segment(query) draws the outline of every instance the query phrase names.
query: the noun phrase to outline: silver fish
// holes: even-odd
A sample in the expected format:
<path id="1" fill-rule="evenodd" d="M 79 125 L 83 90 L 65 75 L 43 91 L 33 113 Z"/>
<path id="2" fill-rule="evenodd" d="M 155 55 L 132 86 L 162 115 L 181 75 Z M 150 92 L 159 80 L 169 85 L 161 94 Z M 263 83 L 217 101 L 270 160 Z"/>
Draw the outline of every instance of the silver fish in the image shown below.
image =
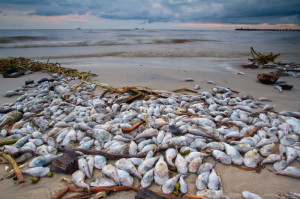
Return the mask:
<path id="1" fill-rule="evenodd" d="M 175 167 L 174 162 L 173 164 L 173 160 L 176 158 L 177 154 L 177 152 L 174 148 L 170 148 L 168 149 L 167 149 L 165 153 L 166 161 L 169 165 Z"/>
<path id="2" fill-rule="evenodd" d="M 286 168 L 288 164 L 287 164 L 286 160 L 282 160 L 277 162 L 276 161 L 273 165 L 273 169 L 276 171 L 279 171 L 285 169 Z"/>
<path id="3" fill-rule="evenodd" d="M 84 182 L 86 176 L 85 176 L 84 172 L 80 171 L 82 170 L 79 170 L 75 171 L 72 175 L 72 181 L 77 187 L 84 188 L 88 188 L 86 189 L 90 190 L 90 186 Z"/>
<path id="4" fill-rule="evenodd" d="M 292 166 L 290 166 L 284 169 L 285 170 L 278 171 L 274 171 L 274 173 L 278 175 L 282 175 L 291 177 L 298 178 L 299 180 L 300 176 L 300 169 Z"/>
<path id="5" fill-rule="evenodd" d="M 4 126 L 12 124 L 20 120 L 23 116 L 23 114 L 21 112 L 17 111 L 13 111 L 8 113 L 5 115 L 5 117 L 0 124 L 0 128 L 1 130 Z"/>
<path id="6" fill-rule="evenodd" d="M 88 164 L 89 172 L 90 175 L 93 176 L 93 172 L 94 166 L 95 161 L 94 156 L 90 155 L 86 157 L 86 160 Z"/>
<path id="7" fill-rule="evenodd" d="M 196 180 L 196 184 L 197 190 L 201 191 L 207 189 L 208 177 L 209 179 L 210 172 L 206 171 L 207 172 L 204 172 L 198 175 L 198 176 Z"/>
<path id="8" fill-rule="evenodd" d="M 22 173 L 26 175 L 29 175 L 33 177 L 43 177 L 47 175 L 50 171 L 51 170 L 47 167 L 33 167 L 35 168 L 24 169 L 26 170 L 21 170 Z"/>
<path id="9" fill-rule="evenodd" d="M 168 167 L 165 161 L 164 160 L 163 156 L 161 155 L 158 161 L 155 166 L 154 171 L 154 179 L 155 183 L 161 186 L 169 179 L 169 172 Z"/>
<path id="10" fill-rule="evenodd" d="M 89 184 L 91 185 L 89 186 L 96 187 L 116 186 L 119 185 L 113 180 L 109 178 L 103 177 L 99 178 L 97 178 Z"/>
<path id="11" fill-rule="evenodd" d="M 92 178 L 92 176 L 91 176 L 89 168 L 88 163 L 85 158 L 82 158 L 78 160 L 78 166 L 81 171 L 83 171 L 88 178 Z"/>
<path id="12" fill-rule="evenodd" d="M 257 150 L 250 150 L 252 151 L 248 151 L 245 155 L 243 161 L 245 166 L 251 168 L 256 168 L 261 159 L 260 155 L 257 152 Z"/>
<path id="13" fill-rule="evenodd" d="M 265 159 L 261 162 L 261 165 L 267 164 L 271 164 L 277 162 L 281 160 L 281 156 L 277 154 L 272 154 L 270 155 Z"/>
<path id="14" fill-rule="evenodd" d="M 120 184 L 123 186 L 132 186 L 133 184 L 133 179 L 128 172 L 120 169 L 117 169 L 117 173 L 119 180 Z"/>
<path id="15" fill-rule="evenodd" d="M 198 191 L 196 194 L 196 195 L 201 197 L 204 198 L 214 199 L 218 199 L 227 198 L 224 195 L 222 190 L 215 190 L 205 189 L 201 191 Z"/>
<path id="16" fill-rule="evenodd" d="M 288 165 L 294 161 L 298 156 L 298 151 L 295 149 L 291 147 L 286 147 L 286 157 L 287 155 L 286 159 L 287 158 L 286 160 Z"/>
<path id="17" fill-rule="evenodd" d="M 106 158 L 106 157 L 99 155 L 95 155 L 94 158 L 94 167 L 100 170 L 105 166 L 107 161 Z"/>
<path id="18" fill-rule="evenodd" d="M 200 166 L 197 172 L 197 174 L 200 174 L 205 172 L 209 172 L 215 167 L 216 163 L 216 162 L 211 163 L 207 162 L 201 165 Z"/>
<path id="19" fill-rule="evenodd" d="M 183 176 L 181 174 L 179 181 L 180 188 L 180 192 L 183 194 L 186 194 L 188 190 L 188 185 L 187 184 L 184 180 Z"/>
<path id="20" fill-rule="evenodd" d="M 147 171 L 151 170 L 156 163 L 158 161 L 159 157 L 154 157 L 152 158 L 146 159 L 139 167 L 138 165 L 138 170 L 143 176 Z"/>
<path id="21" fill-rule="evenodd" d="M 144 175 L 141 181 L 141 186 L 144 188 L 148 187 L 152 184 L 154 176 L 154 169 L 150 169 L 152 170 L 147 171 Z"/>
<path id="22" fill-rule="evenodd" d="M 112 166 L 114 165 L 109 164 L 107 165 L 105 165 L 102 169 L 102 173 L 108 177 L 112 178 L 119 186 L 120 184 L 119 179 L 117 173 L 116 167 Z"/>
<path id="23" fill-rule="evenodd" d="M 215 190 L 219 190 L 221 184 L 219 176 L 216 174 L 215 169 L 212 169 L 211 173 L 209 174 L 207 187 L 210 189 Z"/>
<path id="24" fill-rule="evenodd" d="M 205 153 L 199 152 L 195 151 L 197 152 L 190 152 L 185 158 L 186 161 L 189 162 L 190 162 L 194 159 L 200 157 L 204 157 L 202 158 L 207 157 L 210 155 Z"/>
<path id="25" fill-rule="evenodd" d="M 187 175 L 188 171 L 188 163 L 185 159 L 185 158 L 182 157 L 181 154 L 178 153 L 176 157 L 175 163 L 176 169 L 177 167 L 177 172 L 183 175 Z"/>
<path id="26" fill-rule="evenodd" d="M 262 199 L 262 198 L 255 194 L 248 191 L 243 191 L 242 194 L 243 198 L 246 199 Z"/>
<path id="27" fill-rule="evenodd" d="M 188 164 L 188 169 L 190 173 L 197 173 L 197 172 L 199 168 L 202 163 L 202 158 L 200 157 L 198 157 L 194 159 Z"/>
<path id="28" fill-rule="evenodd" d="M 260 154 L 263 156 L 266 156 L 264 157 L 271 155 L 269 154 L 273 154 L 276 148 L 276 146 L 273 142 L 272 144 L 268 144 L 263 146 L 263 147 L 259 149 Z"/>
<path id="29" fill-rule="evenodd" d="M 137 150 L 138 148 L 137 144 L 133 141 L 131 141 L 129 147 L 129 153 L 130 155 L 134 155 L 137 154 Z"/>
<path id="30" fill-rule="evenodd" d="M 213 150 L 212 155 L 212 156 L 223 164 L 228 165 L 232 164 L 231 163 L 231 160 L 229 156 L 228 156 L 222 151 L 217 150 Z"/>
<path id="31" fill-rule="evenodd" d="M 242 165 L 243 163 L 243 159 L 239 152 L 232 146 L 226 143 L 223 143 L 225 147 L 226 153 L 231 159 L 233 164 L 238 165 Z"/>
<path id="32" fill-rule="evenodd" d="M 35 158 L 30 161 L 28 166 L 32 168 L 33 167 L 37 167 L 46 166 L 46 165 L 51 163 L 53 159 L 54 160 L 57 156 L 58 157 L 57 155 L 49 154 L 47 155 L 39 156 Z"/>
<path id="33" fill-rule="evenodd" d="M 173 177 L 169 179 L 162 185 L 162 189 L 163 193 L 165 193 L 169 194 L 173 192 L 175 187 L 175 185 L 178 181 L 181 175 L 179 174 L 178 174 Z"/>
<path id="34" fill-rule="evenodd" d="M 156 129 L 151 128 L 144 130 L 142 133 L 138 134 L 135 138 L 135 140 L 137 140 L 141 138 L 148 138 L 153 136 L 157 134 L 158 132 L 158 130 Z"/>
<path id="35" fill-rule="evenodd" d="M 115 163 L 116 167 L 125 171 L 126 171 L 132 175 L 138 178 L 138 179 L 142 179 L 141 173 L 138 171 L 132 163 L 132 162 L 124 158 L 123 158 L 121 159 L 120 159 Z"/>

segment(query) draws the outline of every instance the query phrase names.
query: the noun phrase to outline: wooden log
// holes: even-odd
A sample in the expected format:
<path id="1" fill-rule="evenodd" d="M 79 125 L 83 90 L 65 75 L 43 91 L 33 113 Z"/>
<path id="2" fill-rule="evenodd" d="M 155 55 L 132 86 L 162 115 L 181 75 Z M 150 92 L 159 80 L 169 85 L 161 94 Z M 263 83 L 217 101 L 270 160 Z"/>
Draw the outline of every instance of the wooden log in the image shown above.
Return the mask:
<path id="1" fill-rule="evenodd" d="M 15 173 L 17 177 L 19 183 L 23 183 L 25 181 L 23 175 L 14 159 L 8 154 L 1 152 L 0 151 L 0 156 L 1 156 L 7 160 L 11 165 L 12 166 Z"/>

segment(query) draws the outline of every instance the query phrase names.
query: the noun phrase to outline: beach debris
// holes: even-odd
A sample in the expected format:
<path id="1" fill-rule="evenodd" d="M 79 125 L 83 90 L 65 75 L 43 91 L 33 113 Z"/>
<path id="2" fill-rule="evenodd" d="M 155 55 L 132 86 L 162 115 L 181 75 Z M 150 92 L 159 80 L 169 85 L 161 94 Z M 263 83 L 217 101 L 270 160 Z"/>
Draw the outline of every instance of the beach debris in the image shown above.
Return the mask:
<path id="1" fill-rule="evenodd" d="M 72 184 L 72 180 L 68 179 L 70 178 L 65 177 L 61 177 L 59 180 L 59 182 L 63 182 L 64 181 L 70 184 Z"/>
<path id="2" fill-rule="evenodd" d="M 293 87 L 293 85 L 283 84 L 279 84 L 279 85 L 282 89 L 283 90 L 291 90 Z"/>
<path id="3" fill-rule="evenodd" d="M 12 167 L 14 171 L 14 172 L 16 175 L 19 183 L 23 183 L 25 181 L 21 171 L 14 159 L 8 154 L 4 153 L 0 151 L 0 156 L 6 159 Z"/>
<path id="4" fill-rule="evenodd" d="M 24 75 L 24 71 L 22 69 L 18 68 L 11 68 L 4 70 L 2 73 L 3 78 L 16 78 L 22 75 Z"/>
<path id="5" fill-rule="evenodd" d="M 197 83 L 194 87 L 195 90 L 200 90 L 200 87 Z"/>
<path id="6" fill-rule="evenodd" d="M 245 75 L 245 73 L 243 72 L 237 72 L 238 75 Z"/>
<path id="7" fill-rule="evenodd" d="M 162 197 L 158 195 L 154 192 L 149 189 L 142 189 L 138 191 L 136 197 L 135 195 L 135 199 L 162 199 Z"/>
<path id="8" fill-rule="evenodd" d="M 263 74 L 258 74 L 257 77 L 258 81 L 264 84 L 273 84 L 278 80 L 279 76 L 275 74 L 267 73 L 261 73 Z"/>
<path id="9" fill-rule="evenodd" d="M 210 80 L 205 83 L 215 85 L 215 82 L 211 80 Z"/>
<path id="10" fill-rule="evenodd" d="M 23 116 L 22 112 L 16 111 L 12 111 L 8 113 L 7 113 L 4 118 L 0 124 L 0 129 L 1 129 L 5 126 L 10 125 L 20 120 L 21 120 L 22 116 Z"/>
<path id="11" fill-rule="evenodd" d="M 65 173 L 70 174 L 77 170 L 78 168 L 78 163 L 76 153 L 73 151 L 66 151 L 60 156 L 53 160 L 50 167 L 51 171 L 58 173 Z"/>
<path id="12" fill-rule="evenodd" d="M 278 92 L 282 93 L 282 88 L 281 87 L 277 85 L 278 86 L 274 86 L 274 89 L 278 90 Z"/>
<path id="13" fill-rule="evenodd" d="M 299 193 L 289 192 L 287 193 L 279 193 L 280 196 L 283 196 L 288 199 L 299 199 L 300 198 L 300 194 Z"/>
<path id="14" fill-rule="evenodd" d="M 192 78 L 188 78 L 184 81 L 187 82 L 194 82 L 194 79 Z"/>
<path id="15" fill-rule="evenodd" d="M 246 199 L 263 199 L 260 197 L 256 194 L 252 193 L 248 191 L 243 191 L 242 194 L 243 198 Z"/>
<path id="16" fill-rule="evenodd" d="M 84 77 L 81 84 L 71 86 L 69 82 L 76 79 L 61 74 L 57 74 L 37 85 L 33 93 L 24 93 L 14 102 L 2 105 L 4 111 L 9 110 L 1 115 L 1 125 L 7 125 L 8 133 L 2 132 L 9 139 L 19 139 L 14 145 L 6 144 L 0 147 L 1 151 L 8 153 L 17 159 L 22 159 L 33 167 L 28 169 L 28 165 L 21 169 L 24 173 L 38 177 L 46 176 L 50 171 L 48 164 L 53 172 L 62 172 L 74 175 L 72 180 L 82 189 L 71 188 L 67 190 L 80 190 L 81 194 L 86 194 L 91 185 L 90 191 L 110 191 L 109 185 L 127 185 L 117 186 L 116 190 L 140 190 L 131 186 L 136 177 L 143 187 L 149 187 L 153 182 L 162 186 L 165 192 L 177 194 L 186 193 L 188 188 L 184 180 L 186 176 L 197 173 L 196 185 L 199 197 L 211 194 L 215 197 L 223 197 L 223 188 L 220 177 L 214 167 L 217 164 L 231 165 L 247 171 L 259 171 L 262 164 L 273 164 L 274 172 L 287 172 L 297 159 L 299 152 L 298 144 L 300 133 L 300 112 L 285 111 L 278 113 L 272 105 L 266 105 L 245 94 L 237 95 L 230 89 L 214 85 L 211 92 L 191 92 L 187 93 L 167 92 L 156 92 L 147 88 L 133 87 L 105 90 L 93 83 L 89 82 Z M 18 119 L 8 120 L 11 110 L 19 110 Z M 99 170 L 105 178 L 95 178 L 95 169 Z M 87 176 L 96 180 L 88 184 L 84 181 Z M 96 89 L 100 89 L 102 97 L 95 95 Z M 219 162 L 208 163 L 208 157 L 212 158 Z M 80 162 L 78 166 L 77 155 Z"/>

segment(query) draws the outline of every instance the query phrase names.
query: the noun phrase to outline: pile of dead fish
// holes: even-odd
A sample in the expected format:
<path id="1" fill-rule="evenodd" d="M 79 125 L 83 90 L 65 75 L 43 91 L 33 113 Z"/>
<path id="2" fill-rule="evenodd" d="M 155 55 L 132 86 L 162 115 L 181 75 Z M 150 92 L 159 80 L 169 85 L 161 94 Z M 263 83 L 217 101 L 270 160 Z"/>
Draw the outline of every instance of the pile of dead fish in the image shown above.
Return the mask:
<path id="1" fill-rule="evenodd" d="M 289 165 L 294 161 L 300 161 L 300 147 L 299 143 L 300 129 L 300 112 L 275 112 L 272 105 L 265 105 L 246 95 L 235 96 L 231 89 L 215 86 L 212 92 L 201 92 L 191 95 L 166 92 L 157 95 L 149 94 L 147 98 L 141 100 L 137 99 L 128 103 L 118 103 L 125 99 L 130 98 L 132 93 L 109 93 L 100 97 L 93 95 L 97 85 L 89 84 L 78 86 L 74 89 L 66 81 L 70 81 L 75 78 L 67 78 L 62 75 L 53 74 L 53 80 L 29 84 L 24 87 L 35 87 L 34 91 L 30 93 L 25 91 L 15 102 L 0 105 L 1 119 L 1 135 L 10 139 L 19 139 L 15 144 L 2 146 L 1 150 L 12 155 L 20 163 L 29 162 L 21 170 L 25 174 L 37 177 L 44 177 L 51 170 L 55 172 L 67 172 L 72 173 L 72 182 L 79 187 L 84 187 L 88 189 L 92 186 L 133 185 L 133 179 L 137 177 L 142 187 L 147 187 L 154 183 L 161 186 L 164 193 L 172 193 L 176 191 L 182 194 L 188 193 L 188 187 L 184 178 L 191 173 L 198 175 L 195 185 L 199 191 L 193 194 L 207 198 L 224 198 L 222 183 L 220 178 L 214 168 L 216 163 L 254 168 L 267 164 L 273 164 L 273 172 L 277 174 L 300 178 L 300 169 Z M 120 154 L 119 159 L 114 163 L 108 164 L 109 156 L 105 157 L 101 155 L 85 155 L 84 151 L 100 150 L 110 154 Z M 80 155 L 70 152 L 62 153 L 58 151 L 59 147 L 84 149 Z M 144 121 L 140 126 L 129 133 L 123 133 L 122 129 L 129 129 L 137 123 Z M 94 168 L 102 171 L 102 177 L 94 176 Z M 254 195 L 246 190 L 242 196 L 248 198 Z M 216 162 L 206 161 L 208 156 L 212 156 Z M 92 183 L 86 184 L 85 178 L 93 179 Z M 6 125 L 12 125 L 12 129 L 6 130 Z"/>

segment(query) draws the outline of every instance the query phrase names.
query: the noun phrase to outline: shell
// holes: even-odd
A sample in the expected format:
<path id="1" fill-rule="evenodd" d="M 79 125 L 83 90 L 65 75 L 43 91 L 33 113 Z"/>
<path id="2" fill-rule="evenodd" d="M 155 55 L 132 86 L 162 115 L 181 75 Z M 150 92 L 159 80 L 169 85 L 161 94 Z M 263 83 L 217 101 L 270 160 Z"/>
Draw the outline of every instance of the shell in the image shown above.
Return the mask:
<path id="1" fill-rule="evenodd" d="M 76 153 L 73 151 L 67 151 L 52 161 L 50 168 L 51 171 L 58 173 L 65 173 L 70 174 L 77 170 L 78 170 L 78 163 Z"/>

